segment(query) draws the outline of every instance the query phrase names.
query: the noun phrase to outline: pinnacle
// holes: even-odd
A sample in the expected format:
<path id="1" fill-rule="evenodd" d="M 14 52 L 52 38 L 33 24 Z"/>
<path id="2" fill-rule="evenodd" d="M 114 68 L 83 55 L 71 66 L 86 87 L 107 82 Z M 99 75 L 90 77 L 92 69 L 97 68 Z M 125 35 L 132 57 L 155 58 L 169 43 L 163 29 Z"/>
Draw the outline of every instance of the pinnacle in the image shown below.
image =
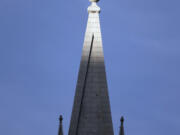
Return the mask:
<path id="1" fill-rule="evenodd" d="M 122 116 L 120 120 L 122 124 L 124 121 L 124 117 Z"/>
<path id="2" fill-rule="evenodd" d="M 63 118 L 61 114 L 59 118 L 60 122 L 62 122 Z"/>

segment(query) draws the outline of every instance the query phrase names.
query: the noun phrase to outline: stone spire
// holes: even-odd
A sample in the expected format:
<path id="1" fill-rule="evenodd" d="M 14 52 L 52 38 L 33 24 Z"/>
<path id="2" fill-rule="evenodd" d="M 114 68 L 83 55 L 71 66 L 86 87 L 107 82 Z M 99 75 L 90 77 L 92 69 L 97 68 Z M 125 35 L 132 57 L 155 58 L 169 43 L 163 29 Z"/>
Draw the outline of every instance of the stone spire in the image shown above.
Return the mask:
<path id="1" fill-rule="evenodd" d="M 122 116 L 120 120 L 121 122 L 121 123 L 119 135 L 124 135 L 124 127 L 123 122 L 124 124 L 124 118 Z"/>
<path id="2" fill-rule="evenodd" d="M 59 120 L 60 122 L 58 134 L 59 135 L 63 135 L 63 128 L 62 124 L 63 118 L 61 114 Z"/>
<path id="3" fill-rule="evenodd" d="M 105 68 L 103 51 L 101 34 L 99 17 L 100 9 L 97 5 L 98 0 L 89 0 L 93 3 L 88 7 L 88 11 L 89 15 L 87 25 L 84 41 L 81 60 L 76 89 L 73 108 L 71 118 L 70 126 L 68 135 L 114 135 L 113 130 L 111 114 L 110 107 L 108 91 L 106 76 Z"/>

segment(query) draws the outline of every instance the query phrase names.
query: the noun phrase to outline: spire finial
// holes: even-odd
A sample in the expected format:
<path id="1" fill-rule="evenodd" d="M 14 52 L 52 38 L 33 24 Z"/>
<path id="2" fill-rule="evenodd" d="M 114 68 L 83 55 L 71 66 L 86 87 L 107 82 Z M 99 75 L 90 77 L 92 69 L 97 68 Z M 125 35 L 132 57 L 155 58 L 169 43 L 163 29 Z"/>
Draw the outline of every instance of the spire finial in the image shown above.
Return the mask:
<path id="1" fill-rule="evenodd" d="M 98 2 L 100 0 L 88 0 L 91 2 Z"/>
<path id="2" fill-rule="evenodd" d="M 124 126 L 123 125 L 124 121 L 124 117 L 122 116 L 120 120 L 121 121 L 120 132 L 119 130 L 119 135 L 124 135 Z"/>
<path id="3" fill-rule="evenodd" d="M 93 2 L 91 4 L 88 8 L 88 12 L 91 13 L 100 13 L 100 8 L 97 4 L 97 2 L 100 0 L 90 0 L 90 2 Z"/>
<path id="4" fill-rule="evenodd" d="M 62 124 L 63 118 L 61 114 L 59 118 L 60 123 L 59 128 L 58 135 L 63 135 L 63 128 Z"/>
<path id="5" fill-rule="evenodd" d="M 124 121 L 124 117 L 122 116 L 120 120 L 121 122 L 122 125 Z"/>
<path id="6" fill-rule="evenodd" d="M 63 116 L 61 114 L 59 118 L 60 123 L 62 123 L 63 119 Z"/>

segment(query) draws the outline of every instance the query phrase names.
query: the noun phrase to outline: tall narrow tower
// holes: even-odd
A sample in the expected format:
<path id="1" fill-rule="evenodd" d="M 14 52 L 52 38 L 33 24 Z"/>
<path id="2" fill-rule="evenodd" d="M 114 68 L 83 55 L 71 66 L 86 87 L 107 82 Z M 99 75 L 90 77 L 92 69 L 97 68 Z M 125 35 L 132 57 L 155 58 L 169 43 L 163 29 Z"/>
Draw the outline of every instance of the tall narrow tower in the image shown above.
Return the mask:
<path id="1" fill-rule="evenodd" d="M 88 12 L 89 14 L 87 26 L 85 36 L 83 49 L 78 78 L 75 95 L 74 102 L 71 119 L 69 131 L 69 135 L 114 135 L 113 130 L 111 114 L 110 107 L 108 91 L 106 76 L 103 51 L 101 34 L 99 18 L 100 9 L 97 5 L 98 0 L 90 0 L 91 4 L 88 8 Z"/>

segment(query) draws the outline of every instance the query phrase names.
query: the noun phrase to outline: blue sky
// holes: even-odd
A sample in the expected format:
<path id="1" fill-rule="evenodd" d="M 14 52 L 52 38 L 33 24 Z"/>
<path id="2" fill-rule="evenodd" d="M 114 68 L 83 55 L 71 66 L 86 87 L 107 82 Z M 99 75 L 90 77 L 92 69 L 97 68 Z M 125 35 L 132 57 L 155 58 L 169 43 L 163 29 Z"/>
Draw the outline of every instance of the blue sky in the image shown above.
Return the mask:
<path id="1" fill-rule="evenodd" d="M 81 54 L 87 20 L 87 7 L 91 4 L 86 0 L 0 0 L 0 134 L 11 135 L 53 135 L 57 135 L 59 122 L 58 118 L 61 113 L 64 117 L 64 133 L 67 135 L 69 125 Z M 119 120 L 122 115 L 125 117 L 125 131 L 126 135 L 167 135 L 171 134 L 176 135 L 180 135 L 180 106 L 180 90 L 180 7 L 180 0 L 110 0 L 112 1 L 102 0 L 98 3 L 102 11 L 100 15 L 105 59 L 112 114 L 115 135 L 117 135 L 119 130 Z"/>

